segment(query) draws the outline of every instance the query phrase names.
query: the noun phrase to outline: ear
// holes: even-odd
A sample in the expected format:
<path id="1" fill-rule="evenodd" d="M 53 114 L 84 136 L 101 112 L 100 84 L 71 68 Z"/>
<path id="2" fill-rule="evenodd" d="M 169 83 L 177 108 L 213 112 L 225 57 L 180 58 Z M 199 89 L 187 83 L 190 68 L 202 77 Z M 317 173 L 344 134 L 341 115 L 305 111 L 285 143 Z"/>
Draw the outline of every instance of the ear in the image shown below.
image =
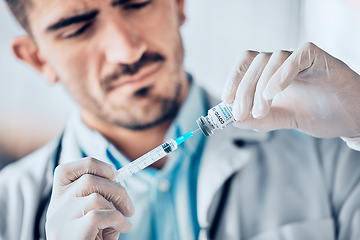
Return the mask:
<path id="1" fill-rule="evenodd" d="M 38 47 L 32 38 L 28 35 L 24 36 L 18 37 L 13 40 L 11 47 L 14 55 L 18 59 L 27 63 L 36 70 L 41 73 L 46 77 L 47 81 L 51 83 L 55 83 L 58 81 L 57 76 L 53 70 L 49 65 L 40 52 Z"/>
<path id="2" fill-rule="evenodd" d="M 184 24 L 186 19 L 185 10 L 185 0 L 176 0 L 177 2 L 179 14 L 180 20 L 180 25 L 183 25 Z"/>

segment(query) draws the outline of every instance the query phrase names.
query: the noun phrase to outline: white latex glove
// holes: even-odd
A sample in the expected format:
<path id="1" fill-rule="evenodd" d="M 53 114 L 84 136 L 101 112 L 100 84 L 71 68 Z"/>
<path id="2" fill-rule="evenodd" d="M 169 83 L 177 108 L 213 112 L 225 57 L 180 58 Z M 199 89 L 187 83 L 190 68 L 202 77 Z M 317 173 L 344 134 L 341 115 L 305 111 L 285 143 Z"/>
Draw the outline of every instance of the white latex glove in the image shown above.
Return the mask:
<path id="1" fill-rule="evenodd" d="M 86 239 L 100 239 L 113 240 L 118 239 L 120 233 L 125 233 L 131 231 L 131 224 L 126 220 L 124 216 L 132 216 L 134 209 L 125 189 L 119 184 L 113 181 L 115 169 L 110 165 L 92 158 L 87 158 L 80 161 L 70 163 L 58 166 L 55 171 L 53 187 L 51 199 L 47 214 L 46 229 L 47 239 L 75 239 L 79 240 Z"/>
<path id="2" fill-rule="evenodd" d="M 295 129 L 317 137 L 344 137 L 350 147 L 360 150 L 360 111 L 360 76 L 349 68 L 346 64 L 330 55 L 312 43 L 306 43 L 303 47 L 294 52 L 280 51 L 273 53 L 262 53 L 251 51 L 245 52 L 236 66 L 229 76 L 222 94 L 222 100 L 227 103 L 233 103 L 234 117 L 238 120 L 234 125 L 242 128 L 255 129 L 261 131 L 267 131 L 284 128 Z"/>

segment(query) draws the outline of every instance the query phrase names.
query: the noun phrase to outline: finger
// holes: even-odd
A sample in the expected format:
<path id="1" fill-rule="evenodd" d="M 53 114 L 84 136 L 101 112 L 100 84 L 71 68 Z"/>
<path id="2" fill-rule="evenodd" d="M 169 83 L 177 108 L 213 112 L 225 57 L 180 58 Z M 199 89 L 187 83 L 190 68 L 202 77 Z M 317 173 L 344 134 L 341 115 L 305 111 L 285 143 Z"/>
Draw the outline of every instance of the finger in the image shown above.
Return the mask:
<path id="1" fill-rule="evenodd" d="M 69 163 L 60 165 L 56 167 L 54 175 L 54 184 L 57 184 L 59 186 L 64 186 L 73 182 L 85 174 L 90 174 L 102 177 L 111 180 L 115 177 L 114 171 L 114 167 L 111 165 L 90 157 L 89 158 L 85 158 L 79 161 Z"/>
<path id="2" fill-rule="evenodd" d="M 287 51 L 277 51 L 272 54 L 257 84 L 255 93 L 254 102 L 252 110 L 252 113 L 253 117 L 259 119 L 263 117 L 269 112 L 271 103 L 264 99 L 262 95 L 264 90 L 267 85 L 267 84 L 270 79 L 284 62 L 291 54 L 291 52 Z"/>
<path id="3" fill-rule="evenodd" d="M 123 215 L 128 216 L 132 216 L 134 212 L 134 208 L 132 203 L 124 187 L 108 179 L 88 174 L 85 174 L 72 184 L 71 189 L 72 195 L 76 197 L 83 197 L 88 196 L 94 193 L 101 194 L 105 199 L 113 204 Z"/>
<path id="4" fill-rule="evenodd" d="M 111 228 L 116 232 L 121 233 L 127 233 L 131 230 L 132 226 L 130 222 L 119 212 L 115 210 L 92 210 L 83 217 L 78 220 L 84 228 L 81 229 L 88 229 L 90 230 L 88 234 L 89 235 L 87 239 L 94 239 L 97 234 L 99 230 Z"/>
<path id="5" fill-rule="evenodd" d="M 273 99 L 276 94 L 286 89 L 289 85 L 299 73 L 309 68 L 313 65 L 316 56 L 316 52 L 319 48 L 312 43 L 307 43 L 303 45 L 304 46 L 292 54 L 284 63 L 269 81 L 263 93 L 264 99 L 269 100 Z"/>
<path id="6" fill-rule="evenodd" d="M 87 214 L 80 218 L 74 219 L 70 219 L 59 221 L 59 219 L 53 218 L 46 220 L 46 235 L 51 239 L 99 239 L 95 237 L 99 236 L 98 235 L 108 239 L 118 239 L 120 233 L 128 233 L 131 229 L 131 224 L 121 213 L 114 209 L 112 210 L 104 209 L 106 210 L 93 210 L 88 212 Z M 110 238 L 106 238 L 107 237 L 112 237 Z"/>
<path id="7" fill-rule="evenodd" d="M 78 213 L 74 215 L 78 218 L 85 216 L 87 213 L 93 210 L 116 210 L 115 206 L 110 202 L 104 198 L 101 194 L 97 193 L 93 193 L 85 197 L 83 197 L 81 202 L 82 209 L 77 209 Z"/>
<path id="8" fill-rule="evenodd" d="M 247 50 L 240 57 L 239 61 L 233 68 L 230 72 L 226 81 L 222 94 L 221 98 L 223 102 L 230 103 L 234 101 L 237 88 L 243 77 L 247 71 L 253 60 L 259 53 L 259 52 Z"/>
<path id="9" fill-rule="evenodd" d="M 244 76 L 237 89 L 234 102 L 233 108 L 233 112 L 234 118 L 240 121 L 246 119 L 249 115 L 252 108 L 254 95 L 255 93 L 256 85 L 266 65 L 269 60 L 271 55 L 268 53 L 259 53 L 254 59 Z"/>

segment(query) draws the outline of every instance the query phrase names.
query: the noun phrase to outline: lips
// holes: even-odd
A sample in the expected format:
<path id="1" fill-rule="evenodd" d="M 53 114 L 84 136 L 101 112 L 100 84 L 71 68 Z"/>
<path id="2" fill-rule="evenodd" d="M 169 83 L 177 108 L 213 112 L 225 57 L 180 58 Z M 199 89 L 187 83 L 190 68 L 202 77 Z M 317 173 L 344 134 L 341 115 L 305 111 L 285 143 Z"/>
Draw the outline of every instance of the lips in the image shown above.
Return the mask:
<path id="1" fill-rule="evenodd" d="M 111 91 L 115 89 L 122 88 L 129 88 L 129 90 L 133 89 L 134 90 L 141 88 L 149 84 L 152 78 L 152 76 L 158 72 L 162 66 L 162 63 L 158 62 L 158 63 L 149 64 L 143 67 L 136 73 L 132 75 L 128 75 L 120 77 L 119 79 L 115 80 L 112 82 L 107 86 L 107 90 Z"/>

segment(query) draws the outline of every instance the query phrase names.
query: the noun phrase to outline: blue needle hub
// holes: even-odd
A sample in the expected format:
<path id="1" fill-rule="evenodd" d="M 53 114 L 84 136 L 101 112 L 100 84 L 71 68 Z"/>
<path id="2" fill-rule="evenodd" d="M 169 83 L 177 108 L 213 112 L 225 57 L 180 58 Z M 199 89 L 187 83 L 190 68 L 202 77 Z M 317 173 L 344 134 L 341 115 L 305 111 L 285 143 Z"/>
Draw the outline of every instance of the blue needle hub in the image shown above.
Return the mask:
<path id="1" fill-rule="evenodd" d="M 175 140 L 178 145 L 182 144 L 184 142 L 190 138 L 194 135 L 194 133 L 190 131 L 191 132 L 188 132 L 177 138 Z"/>

